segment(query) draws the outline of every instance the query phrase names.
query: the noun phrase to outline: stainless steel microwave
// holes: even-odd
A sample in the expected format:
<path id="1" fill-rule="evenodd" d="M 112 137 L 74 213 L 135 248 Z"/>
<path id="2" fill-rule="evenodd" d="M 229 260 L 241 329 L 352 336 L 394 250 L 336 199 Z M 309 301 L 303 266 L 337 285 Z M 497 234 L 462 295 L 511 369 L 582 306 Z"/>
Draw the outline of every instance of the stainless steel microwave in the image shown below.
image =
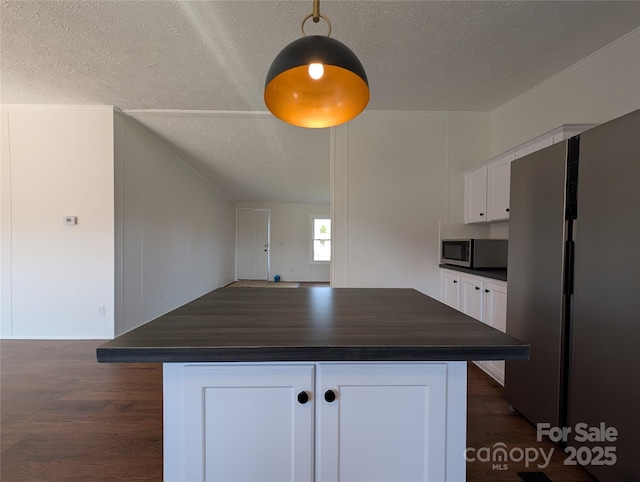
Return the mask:
<path id="1" fill-rule="evenodd" d="M 441 253 L 441 263 L 471 268 L 507 268 L 508 240 L 482 239 L 457 239 L 455 240 L 442 240 Z"/>

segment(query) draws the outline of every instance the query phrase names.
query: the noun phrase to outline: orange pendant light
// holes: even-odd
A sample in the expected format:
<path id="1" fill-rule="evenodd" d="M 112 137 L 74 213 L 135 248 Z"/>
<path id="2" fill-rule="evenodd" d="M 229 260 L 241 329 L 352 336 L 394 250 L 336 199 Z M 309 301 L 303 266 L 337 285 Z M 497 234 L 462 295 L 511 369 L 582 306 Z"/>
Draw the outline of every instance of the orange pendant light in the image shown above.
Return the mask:
<path id="1" fill-rule="evenodd" d="M 319 0 L 314 0 L 314 13 L 309 15 L 303 20 L 302 27 L 303 37 L 286 46 L 274 60 L 268 72 L 265 85 L 264 99 L 267 107 L 276 117 L 292 125 L 310 128 L 319 128 L 335 126 L 353 119 L 363 111 L 368 103 L 370 95 L 367 77 L 363 67 L 356 55 L 346 46 L 337 40 L 330 38 L 331 27 L 327 18 L 319 13 Z M 315 23 L 322 17 L 329 25 L 329 34 L 325 36 L 305 36 L 304 23 L 312 17 Z"/>

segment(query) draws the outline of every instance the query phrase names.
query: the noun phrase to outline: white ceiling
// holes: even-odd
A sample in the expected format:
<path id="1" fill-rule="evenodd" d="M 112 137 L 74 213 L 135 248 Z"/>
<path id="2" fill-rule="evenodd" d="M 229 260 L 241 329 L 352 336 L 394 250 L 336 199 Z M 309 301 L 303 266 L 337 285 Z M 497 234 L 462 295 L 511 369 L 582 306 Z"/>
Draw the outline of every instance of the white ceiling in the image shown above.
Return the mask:
<path id="1" fill-rule="evenodd" d="M 300 36 L 300 21 L 311 12 L 312 0 L 276 1 L 215 0 L 194 2 L 156 1 L 3 1 L 1 5 L 1 103 L 6 104 L 108 104 L 120 108 L 172 144 L 196 168 L 236 201 L 329 202 L 329 130 L 311 130 L 288 126 L 268 115 L 262 99 L 264 80 L 271 61 L 283 47 Z M 381 1 L 321 0 L 321 12 L 331 20 L 334 37 L 350 47 L 358 55 L 367 72 L 371 89 L 370 110 L 490 111 L 640 26 L 640 1 Z M 324 34 L 326 25 L 306 22 L 307 34 Z"/>

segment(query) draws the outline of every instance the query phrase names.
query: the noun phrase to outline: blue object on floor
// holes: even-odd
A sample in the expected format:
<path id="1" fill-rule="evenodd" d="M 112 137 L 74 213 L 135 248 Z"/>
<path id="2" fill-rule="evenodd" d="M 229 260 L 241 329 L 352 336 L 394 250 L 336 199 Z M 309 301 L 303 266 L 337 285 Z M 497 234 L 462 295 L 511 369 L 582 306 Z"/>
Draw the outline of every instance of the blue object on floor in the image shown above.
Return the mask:
<path id="1" fill-rule="evenodd" d="M 274 277 L 274 281 L 276 282 L 280 282 L 281 278 L 279 274 L 278 276 L 277 273 Z"/>

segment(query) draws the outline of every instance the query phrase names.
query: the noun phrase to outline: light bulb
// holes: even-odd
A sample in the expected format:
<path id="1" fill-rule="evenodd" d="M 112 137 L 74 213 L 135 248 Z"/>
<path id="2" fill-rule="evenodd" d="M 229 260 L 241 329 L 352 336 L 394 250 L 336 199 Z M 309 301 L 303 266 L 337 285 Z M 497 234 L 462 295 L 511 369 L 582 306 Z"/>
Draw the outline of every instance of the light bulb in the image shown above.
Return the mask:
<path id="1" fill-rule="evenodd" d="M 310 77 L 316 80 L 321 79 L 324 73 L 324 68 L 322 64 L 320 63 L 312 63 L 310 64 L 309 65 L 308 70 Z"/>

